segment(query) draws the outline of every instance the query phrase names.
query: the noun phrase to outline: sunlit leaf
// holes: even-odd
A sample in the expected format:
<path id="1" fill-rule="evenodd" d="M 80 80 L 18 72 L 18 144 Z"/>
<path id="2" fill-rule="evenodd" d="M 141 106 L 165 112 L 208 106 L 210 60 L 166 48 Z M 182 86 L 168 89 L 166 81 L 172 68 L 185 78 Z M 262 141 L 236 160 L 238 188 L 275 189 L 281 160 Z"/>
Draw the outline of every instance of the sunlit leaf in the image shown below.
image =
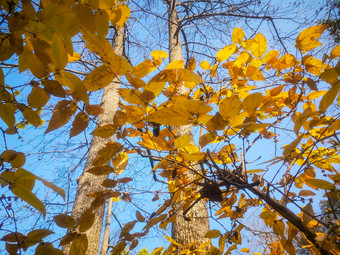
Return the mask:
<path id="1" fill-rule="evenodd" d="M 237 47 L 235 43 L 231 45 L 225 47 L 219 51 L 218 52 L 216 58 L 218 62 L 222 62 L 226 60 L 233 54 L 237 51 L 238 48 Z"/>
<path id="2" fill-rule="evenodd" d="M 42 122 L 41 123 L 41 119 L 38 113 L 31 108 L 26 107 L 22 112 L 23 115 L 26 120 L 36 128 L 40 126 Z"/>
<path id="3" fill-rule="evenodd" d="M 257 92 L 255 93 L 251 94 L 246 97 L 242 103 L 242 108 L 247 112 L 250 114 L 253 114 L 256 110 L 258 106 L 262 103 L 264 97 L 262 94 L 262 93 Z"/>
<path id="4" fill-rule="evenodd" d="M 338 46 L 334 47 L 330 54 L 330 56 L 332 59 L 338 57 L 340 57 L 340 45 L 336 45 Z"/>
<path id="5" fill-rule="evenodd" d="M 73 122 L 72 127 L 70 131 L 70 137 L 73 137 L 79 134 L 86 129 L 89 123 L 89 119 L 87 114 L 82 112 L 79 112 L 76 116 L 74 121 Z"/>
<path id="6" fill-rule="evenodd" d="M 236 28 L 238 27 L 234 28 L 232 35 L 232 40 L 234 43 L 238 43 L 241 44 L 242 40 L 243 42 L 244 36 L 244 31 L 240 28 Z"/>
<path id="7" fill-rule="evenodd" d="M 99 90 L 109 85 L 110 83 L 116 75 L 111 70 L 109 65 L 105 64 L 103 64 L 95 69 L 90 73 L 86 76 L 83 82 L 85 87 L 87 91 L 94 91 Z"/>
<path id="8" fill-rule="evenodd" d="M 103 125 L 96 128 L 92 133 L 93 136 L 98 136 L 103 138 L 107 138 L 113 136 L 115 133 L 117 129 L 115 125 L 111 124 L 105 124 L 107 125 Z"/>
<path id="9" fill-rule="evenodd" d="M 118 31 L 121 27 L 123 27 L 127 20 L 130 16 L 130 9 L 127 5 L 123 5 L 121 4 L 112 9 L 110 19 L 113 26 L 117 26 Z"/>
<path id="10" fill-rule="evenodd" d="M 219 109 L 220 113 L 222 117 L 226 120 L 230 119 L 237 115 L 238 115 L 242 108 L 242 103 L 238 96 L 237 95 L 233 95 L 230 97 L 225 98 L 221 103 L 220 102 Z"/>
<path id="11" fill-rule="evenodd" d="M 340 85 L 340 81 L 337 81 L 327 92 L 322 98 L 320 102 L 319 109 L 321 112 L 325 112 L 330 105 L 332 104 L 336 97 L 339 91 Z"/>
<path id="12" fill-rule="evenodd" d="M 248 66 L 246 72 L 246 76 L 252 80 L 258 81 L 262 81 L 266 80 L 261 71 L 257 68 L 253 66 Z"/>
<path id="13" fill-rule="evenodd" d="M 200 64 L 200 67 L 205 70 L 209 70 L 210 69 L 210 65 L 209 62 L 204 60 L 204 62 L 203 60 Z"/>
<path id="14" fill-rule="evenodd" d="M 117 174 L 121 174 L 125 169 L 128 163 L 128 158 L 127 153 L 123 151 L 115 156 L 115 157 L 112 161 L 112 162 L 114 166 L 114 172 Z"/>
<path id="15" fill-rule="evenodd" d="M 308 51 L 322 45 L 322 43 L 316 40 L 321 36 L 321 35 L 327 27 L 327 25 L 318 25 L 306 29 L 302 31 L 296 39 L 296 46 L 302 51 Z"/>
<path id="16" fill-rule="evenodd" d="M 313 188 L 319 188 L 325 190 L 330 190 L 334 188 L 334 184 L 331 183 L 325 180 L 319 179 L 307 179 L 303 181 L 308 185 L 309 185 Z"/>
<path id="17" fill-rule="evenodd" d="M 139 78 L 142 78 L 148 74 L 156 70 L 156 67 L 151 60 L 147 59 L 148 60 L 145 60 L 141 63 L 132 68 L 131 74 Z"/>
<path id="18" fill-rule="evenodd" d="M 43 89 L 39 87 L 33 87 L 31 92 L 29 96 L 27 98 L 29 105 L 35 108 L 39 108 L 44 106 L 48 101 L 49 100 L 49 96 L 44 89 Z"/>
<path id="19" fill-rule="evenodd" d="M 13 127 L 15 123 L 15 113 L 16 109 L 12 103 L 1 103 L 0 106 L 0 116 L 3 121 L 7 124 L 9 128 Z"/>
<path id="20" fill-rule="evenodd" d="M 88 240 L 85 234 L 80 234 L 75 237 L 70 248 L 69 255 L 85 255 L 88 247 Z"/>
<path id="21" fill-rule="evenodd" d="M 103 148 L 99 150 L 97 157 L 94 159 L 93 164 L 94 166 L 103 165 L 107 163 L 109 161 L 122 149 L 122 145 L 120 143 L 114 142 L 109 142 Z"/>
<path id="22" fill-rule="evenodd" d="M 70 120 L 72 115 L 74 114 L 77 109 L 77 103 L 73 101 L 63 100 L 59 102 L 58 102 L 55 107 L 53 111 L 53 114 L 49 122 L 48 129 L 44 132 L 46 133 L 59 128 L 65 125 Z"/>
<path id="23" fill-rule="evenodd" d="M 207 238 L 217 238 L 221 236 L 221 232 L 219 230 L 215 229 L 214 230 L 210 230 L 206 233 L 204 237 Z"/>

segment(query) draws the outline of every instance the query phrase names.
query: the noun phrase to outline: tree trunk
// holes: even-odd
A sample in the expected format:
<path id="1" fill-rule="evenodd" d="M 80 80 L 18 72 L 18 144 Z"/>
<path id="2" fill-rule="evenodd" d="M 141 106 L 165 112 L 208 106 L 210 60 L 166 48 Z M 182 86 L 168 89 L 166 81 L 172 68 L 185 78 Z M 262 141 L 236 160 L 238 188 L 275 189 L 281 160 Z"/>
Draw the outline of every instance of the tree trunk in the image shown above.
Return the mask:
<path id="1" fill-rule="evenodd" d="M 107 209 L 105 224 L 105 226 L 103 238 L 101 250 L 100 255 L 106 255 L 107 253 L 108 246 L 109 242 L 110 228 L 111 219 L 112 207 L 113 201 L 111 197 L 108 202 Z"/>
<path id="2" fill-rule="evenodd" d="M 94 199 L 85 195 L 94 192 L 102 191 L 104 188 L 101 184 L 108 176 L 97 176 L 87 172 L 88 169 L 92 167 L 93 162 L 99 151 L 101 149 L 109 142 L 113 141 L 115 137 L 104 138 L 93 136 L 88 156 L 83 174 L 78 179 L 78 188 L 72 212 L 72 217 L 77 220 L 86 210 L 90 208 L 91 203 Z M 117 76 L 104 90 L 101 105 L 104 111 L 103 113 L 99 115 L 97 121 L 98 125 L 103 125 L 113 123 L 113 118 L 118 108 L 119 98 L 118 87 L 119 89 L 120 83 L 119 79 Z M 95 216 L 95 220 L 91 228 L 86 233 L 88 241 L 88 248 L 86 254 L 95 255 L 99 253 L 99 251 L 105 204 L 93 210 Z M 118 31 L 115 41 L 114 50 L 117 55 L 123 55 L 124 35 L 123 28 Z M 68 254 L 70 246 L 64 246 L 64 253 Z"/>
<path id="3" fill-rule="evenodd" d="M 209 241 L 209 239 L 203 237 L 210 228 L 207 207 L 206 203 L 203 199 L 190 209 L 190 210 L 186 216 L 192 219 L 189 221 L 184 220 L 182 205 L 182 200 L 179 201 L 174 203 L 172 208 L 173 212 L 176 217 L 176 221 L 172 225 L 172 239 L 180 244 L 185 246 L 196 241 L 198 243 L 192 247 L 196 248 L 201 244 Z M 183 60 L 182 44 L 180 38 L 180 27 L 179 27 L 175 1 L 171 1 L 169 8 L 169 61 L 171 62 L 177 60 Z M 176 132 L 176 136 L 191 135 L 192 144 L 194 142 L 191 124 L 185 126 L 176 127 L 174 126 L 170 128 Z M 184 86 L 181 86 L 178 91 L 179 94 L 185 94 L 187 90 Z M 187 173 L 188 177 L 193 180 L 196 176 L 192 173 Z M 199 167 L 197 165 L 191 167 L 198 171 L 199 171 Z M 179 249 L 176 254 L 179 254 Z"/>

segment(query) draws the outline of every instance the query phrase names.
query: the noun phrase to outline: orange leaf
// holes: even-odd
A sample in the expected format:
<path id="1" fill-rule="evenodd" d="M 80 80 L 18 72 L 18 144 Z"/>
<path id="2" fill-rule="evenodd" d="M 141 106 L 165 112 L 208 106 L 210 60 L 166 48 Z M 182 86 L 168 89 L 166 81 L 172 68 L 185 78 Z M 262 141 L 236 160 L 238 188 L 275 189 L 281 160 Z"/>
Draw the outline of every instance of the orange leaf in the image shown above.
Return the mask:
<path id="1" fill-rule="evenodd" d="M 308 51 L 322 45 L 322 43 L 318 41 L 317 40 L 328 26 L 326 25 L 318 25 L 306 29 L 302 31 L 299 35 L 296 40 L 296 45 L 299 49 L 301 51 Z"/>

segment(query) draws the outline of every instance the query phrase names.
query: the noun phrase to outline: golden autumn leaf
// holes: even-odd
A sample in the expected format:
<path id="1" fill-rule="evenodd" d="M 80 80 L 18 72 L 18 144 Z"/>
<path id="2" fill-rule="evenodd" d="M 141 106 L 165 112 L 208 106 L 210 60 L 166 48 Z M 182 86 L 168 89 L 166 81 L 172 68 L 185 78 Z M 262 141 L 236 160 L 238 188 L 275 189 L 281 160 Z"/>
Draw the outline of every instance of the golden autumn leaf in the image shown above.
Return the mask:
<path id="1" fill-rule="evenodd" d="M 88 247 L 88 240 L 86 236 L 86 234 L 79 234 L 74 238 L 70 248 L 69 255 L 85 255 Z"/>
<path id="2" fill-rule="evenodd" d="M 81 58 L 80 54 L 76 52 L 73 52 L 71 56 L 71 54 L 68 54 L 68 58 L 67 62 L 69 63 L 80 60 Z"/>
<path id="3" fill-rule="evenodd" d="M 189 135 L 183 135 L 185 136 L 181 136 L 175 139 L 174 142 L 175 147 L 179 149 L 182 149 L 189 145 L 190 145 L 191 136 Z"/>
<path id="4" fill-rule="evenodd" d="M 253 66 L 248 66 L 246 70 L 246 75 L 249 79 L 257 81 L 262 81 L 266 80 L 261 71 L 257 68 Z"/>
<path id="5" fill-rule="evenodd" d="M 79 112 L 76 116 L 74 121 L 73 121 L 71 130 L 70 131 L 70 137 L 73 137 L 79 134 L 86 129 L 89 123 L 89 119 L 87 114 L 82 112 Z"/>
<path id="6" fill-rule="evenodd" d="M 119 175 L 120 174 L 124 171 L 128 163 L 128 157 L 126 152 L 124 151 L 115 156 L 115 157 L 112 161 L 112 162 L 114 166 L 114 172 Z"/>
<path id="7" fill-rule="evenodd" d="M 182 108 L 180 107 L 176 107 L 178 108 L 172 107 L 174 108 L 165 108 L 159 109 L 155 112 L 146 117 L 146 120 L 150 122 L 155 122 L 164 125 L 169 125 L 180 126 L 190 124 L 191 122 L 194 118 L 191 114 Z"/>
<path id="8" fill-rule="evenodd" d="M 179 69 L 184 68 L 184 61 L 182 60 L 175 60 L 171 62 L 166 66 L 165 70 L 174 69 Z"/>
<path id="9" fill-rule="evenodd" d="M 242 108 L 242 103 L 238 96 L 236 95 L 232 95 L 231 97 L 227 97 L 220 103 L 219 108 L 220 113 L 223 118 L 223 119 L 227 120 L 232 118 L 239 114 Z"/>
<path id="10" fill-rule="evenodd" d="M 235 43 L 231 45 L 229 45 L 225 47 L 219 51 L 218 50 L 216 58 L 218 62 L 222 62 L 226 60 L 233 54 L 236 52 L 237 52 L 238 48 Z"/>
<path id="11" fill-rule="evenodd" d="M 313 208 L 311 203 L 309 202 L 307 205 L 302 208 L 303 209 L 302 212 L 302 218 L 303 222 L 307 225 L 309 222 L 313 220 L 314 213 Z"/>
<path id="12" fill-rule="evenodd" d="M 113 124 L 105 124 L 107 125 L 103 125 L 96 128 L 92 133 L 93 136 L 98 136 L 103 138 L 107 138 L 113 136 L 115 133 L 117 129 L 115 125 Z"/>
<path id="13" fill-rule="evenodd" d="M 9 128 L 13 127 L 15 123 L 15 113 L 16 109 L 12 103 L 1 103 L 0 106 L 0 118 L 6 123 Z"/>
<path id="14" fill-rule="evenodd" d="M 59 71 L 64 69 L 66 66 L 68 62 L 68 55 L 64 40 L 60 34 L 55 32 L 54 34 L 53 32 L 52 45 L 52 59 L 54 66 L 55 71 Z"/>
<path id="15" fill-rule="evenodd" d="M 55 107 L 53 111 L 53 114 L 49 122 L 47 130 L 44 132 L 46 133 L 59 128 L 63 126 L 67 123 L 68 123 L 71 118 L 72 115 L 76 112 L 77 108 L 77 103 L 73 101 L 63 100 L 59 102 L 58 102 Z"/>
<path id="16" fill-rule="evenodd" d="M 109 29 L 109 25 L 110 21 L 108 12 L 105 10 L 97 10 L 95 13 L 96 31 L 97 35 L 101 37 L 106 37 Z"/>
<path id="17" fill-rule="evenodd" d="M 214 230 L 210 230 L 206 233 L 204 237 L 207 238 L 214 239 L 212 238 L 217 238 L 221 236 L 221 232 L 219 230 L 215 229 Z"/>
<path id="18" fill-rule="evenodd" d="M 42 124 L 41 119 L 38 113 L 31 108 L 26 107 L 22 112 L 23 115 L 26 120 L 35 127 L 37 128 L 38 127 Z"/>
<path id="19" fill-rule="evenodd" d="M 259 33 L 253 38 L 255 39 L 249 39 L 244 41 L 242 45 L 245 49 L 251 52 L 253 56 L 258 57 L 256 58 L 261 58 L 266 51 L 267 49 L 267 41 L 265 37 L 260 33 Z"/>
<path id="20" fill-rule="evenodd" d="M 52 80 L 47 80 L 42 83 L 44 86 L 45 91 L 49 94 L 54 96 L 64 98 L 65 96 L 65 91 L 62 86 L 58 81 Z"/>
<path id="21" fill-rule="evenodd" d="M 60 72 L 56 74 L 55 73 L 55 78 L 60 84 L 69 88 L 72 92 L 73 97 L 77 100 L 81 100 L 86 104 L 90 103 L 89 102 L 89 97 L 87 93 L 86 94 L 86 89 L 83 83 L 77 76 L 72 73 L 66 72 Z"/>
<path id="22" fill-rule="evenodd" d="M 148 59 L 146 60 L 145 60 L 139 64 L 133 67 L 131 74 L 139 78 L 143 78 L 144 77 L 148 74 L 156 70 L 156 67 L 153 62 L 149 59 Z"/>
<path id="23" fill-rule="evenodd" d="M 330 58 L 333 59 L 339 57 L 340 57 L 340 45 L 337 45 L 337 46 L 333 48 L 330 54 Z"/>
<path id="24" fill-rule="evenodd" d="M 69 228 L 73 227 L 75 223 L 75 219 L 73 217 L 66 214 L 58 214 L 60 215 L 53 216 L 53 218 L 55 222 L 59 227 L 64 228 Z"/>
<path id="25" fill-rule="evenodd" d="M 130 16 L 130 9 L 127 5 L 119 4 L 119 5 L 113 8 L 111 12 L 110 18 L 112 25 L 117 27 L 117 31 L 118 30 L 122 27 L 123 27 L 127 20 Z"/>
<path id="26" fill-rule="evenodd" d="M 210 69 L 210 65 L 208 61 L 205 60 L 201 62 L 199 66 L 203 69 L 205 70 L 209 70 Z"/>
<path id="27" fill-rule="evenodd" d="M 318 26 L 313 26 L 302 31 L 296 39 L 296 46 L 299 50 L 304 51 L 308 51 L 322 45 L 322 43 L 316 40 L 321 36 L 321 35 L 327 27 L 327 25 L 316 25 Z"/>
<path id="28" fill-rule="evenodd" d="M 141 88 L 146 86 L 146 83 L 141 79 L 136 76 L 135 76 L 128 72 L 128 73 L 125 74 L 125 76 L 129 83 L 136 89 Z"/>
<path id="29" fill-rule="evenodd" d="M 120 143 L 114 142 L 109 142 L 103 148 L 99 150 L 98 154 L 94 160 L 93 163 L 94 166 L 103 165 L 107 163 L 109 161 L 122 149 L 122 145 Z"/>
<path id="30" fill-rule="evenodd" d="M 263 62 L 268 65 L 272 64 L 277 58 L 279 55 L 280 54 L 279 51 L 273 50 L 272 50 L 268 52 L 262 59 Z"/>
<path id="31" fill-rule="evenodd" d="M 93 11 L 92 10 L 90 6 L 85 4 L 78 4 L 72 7 L 72 8 L 75 14 L 76 14 L 76 18 L 78 19 L 79 25 L 87 31 L 94 32 L 95 32 L 96 28 L 96 24 Z"/>
<path id="32" fill-rule="evenodd" d="M 107 165 L 102 165 L 100 166 L 95 166 L 87 170 L 87 172 L 88 172 L 95 175 L 107 175 L 114 172 L 114 170 L 111 166 Z"/>
<path id="33" fill-rule="evenodd" d="M 334 188 L 335 187 L 334 184 L 331 183 L 325 180 L 319 179 L 305 179 L 304 182 L 306 184 L 312 188 L 314 189 L 318 189 L 319 188 L 325 190 L 330 190 Z"/>
<path id="34" fill-rule="evenodd" d="M 43 89 L 39 87 L 33 87 L 31 92 L 29 96 L 27 98 L 29 105 L 35 108 L 40 108 L 44 106 L 48 101 L 50 97 L 49 96 L 44 89 Z"/>
<path id="35" fill-rule="evenodd" d="M 252 114 L 256 111 L 257 107 L 261 104 L 264 98 L 264 96 L 259 92 L 248 95 L 243 101 L 242 104 L 242 108 L 247 112 L 250 114 Z"/>
<path id="36" fill-rule="evenodd" d="M 104 64 L 98 67 L 86 76 L 83 82 L 85 87 L 87 91 L 94 91 L 99 90 L 109 85 L 110 83 L 116 75 L 114 74 L 110 68 L 110 66 L 104 63 Z"/>
<path id="37" fill-rule="evenodd" d="M 241 44 L 244 38 L 244 31 L 240 28 L 236 28 L 238 27 L 234 28 L 232 35 L 232 40 L 234 43 L 238 43 Z"/>
<path id="38" fill-rule="evenodd" d="M 88 230 L 93 225 L 95 218 L 95 214 L 92 210 L 92 208 L 90 208 L 83 212 L 83 213 L 80 217 L 77 223 L 77 226 L 79 226 L 79 230 L 80 232 L 84 232 Z"/>
<path id="39" fill-rule="evenodd" d="M 321 112 L 325 112 L 330 105 L 332 104 L 336 97 L 339 91 L 340 85 L 340 81 L 337 81 L 336 83 L 332 85 L 332 86 L 322 98 L 319 105 L 319 109 Z"/>
<path id="40" fill-rule="evenodd" d="M 301 190 L 298 195 L 301 196 L 314 196 L 317 195 L 313 192 L 309 190 Z"/>

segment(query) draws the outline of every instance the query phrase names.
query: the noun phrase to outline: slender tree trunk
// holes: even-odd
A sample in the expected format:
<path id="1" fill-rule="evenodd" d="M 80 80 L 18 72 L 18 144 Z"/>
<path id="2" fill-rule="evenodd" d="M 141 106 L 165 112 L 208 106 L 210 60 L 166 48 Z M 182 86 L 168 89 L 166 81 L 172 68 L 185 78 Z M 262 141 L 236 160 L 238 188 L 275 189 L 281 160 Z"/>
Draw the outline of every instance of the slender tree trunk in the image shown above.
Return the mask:
<path id="1" fill-rule="evenodd" d="M 205 233 L 209 230 L 209 222 L 206 202 L 203 199 L 191 208 L 187 215 L 192 221 L 187 221 L 184 219 L 182 205 L 182 199 L 174 204 L 172 209 L 177 220 L 172 224 L 172 238 L 177 242 L 183 245 L 187 245 L 197 240 L 197 245 L 193 247 L 196 248 L 201 244 L 210 240 L 204 237 Z M 179 27 L 175 1 L 171 1 L 169 8 L 169 58 L 170 62 L 177 60 L 183 60 L 182 44 L 180 38 L 180 27 Z M 177 136 L 191 135 L 192 144 L 194 142 L 191 124 L 185 126 L 176 127 L 174 126 L 170 128 L 175 131 Z M 179 94 L 184 94 L 187 90 L 183 85 L 179 90 Z M 196 176 L 192 173 L 186 173 L 193 180 Z M 196 166 L 191 166 L 199 172 L 199 167 Z M 178 254 L 180 251 L 177 251 Z"/>
<path id="2" fill-rule="evenodd" d="M 104 188 L 101 184 L 108 176 L 98 176 L 88 173 L 87 170 L 92 167 L 93 161 L 97 155 L 99 150 L 105 146 L 109 142 L 113 141 L 114 137 L 106 138 L 102 138 L 97 136 L 93 136 L 87 160 L 83 174 L 78 179 L 78 188 L 72 212 L 72 216 L 77 220 L 82 215 L 84 211 L 90 208 L 93 198 L 87 196 L 87 194 L 103 190 Z M 120 83 L 118 76 L 104 90 L 101 105 L 104 111 L 103 113 L 99 115 L 97 121 L 98 125 L 105 125 L 113 122 L 113 118 L 118 108 L 119 98 L 118 87 L 119 89 Z M 95 220 L 91 228 L 86 233 L 88 241 L 88 248 L 86 254 L 91 255 L 97 255 L 99 252 L 105 205 L 104 203 L 103 205 L 93 210 L 95 214 Z M 117 55 L 122 55 L 123 53 L 124 35 L 123 28 L 118 31 L 115 41 L 114 50 Z M 64 253 L 68 254 L 70 246 L 64 246 Z"/>
<path id="3" fill-rule="evenodd" d="M 111 218 L 112 208 L 112 204 L 113 202 L 111 197 L 108 202 L 107 209 L 105 224 L 105 226 L 103 238 L 101 250 L 100 255 L 106 255 L 107 253 L 108 245 L 109 241 L 110 229 Z"/>

